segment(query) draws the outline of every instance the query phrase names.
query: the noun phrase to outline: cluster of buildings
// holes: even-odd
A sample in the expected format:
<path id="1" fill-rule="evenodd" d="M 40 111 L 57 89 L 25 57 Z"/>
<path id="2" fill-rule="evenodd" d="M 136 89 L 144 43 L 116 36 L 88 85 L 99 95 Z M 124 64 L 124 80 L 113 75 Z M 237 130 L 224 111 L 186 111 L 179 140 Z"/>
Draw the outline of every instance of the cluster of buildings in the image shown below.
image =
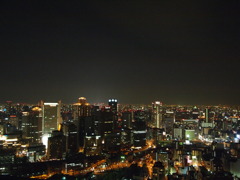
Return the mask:
<path id="1" fill-rule="evenodd" d="M 81 178 L 104 178 L 110 175 L 125 179 L 153 179 L 157 180 L 164 179 L 209 179 L 219 177 L 229 179 L 240 177 L 239 167 L 240 163 L 240 107 L 210 106 L 188 106 L 164 105 L 158 101 L 154 102 L 150 105 L 119 105 L 117 99 L 109 99 L 108 104 L 89 104 L 85 97 L 80 97 L 76 103 L 67 105 L 60 102 L 46 102 L 42 101 L 35 105 L 13 104 L 10 100 L 0 107 L 0 175 L 11 175 L 25 177 L 49 177 L 54 174 L 70 175 Z"/>

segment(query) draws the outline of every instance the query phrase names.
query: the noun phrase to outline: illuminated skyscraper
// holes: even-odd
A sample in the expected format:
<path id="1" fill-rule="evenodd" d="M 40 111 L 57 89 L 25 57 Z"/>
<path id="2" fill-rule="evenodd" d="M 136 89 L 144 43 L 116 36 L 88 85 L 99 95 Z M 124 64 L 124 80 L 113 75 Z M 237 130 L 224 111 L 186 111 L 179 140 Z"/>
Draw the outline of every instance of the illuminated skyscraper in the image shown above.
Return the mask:
<path id="1" fill-rule="evenodd" d="M 46 142 L 45 142 L 52 132 L 52 131 L 57 130 L 59 126 L 62 121 L 60 112 L 61 108 L 61 101 L 57 102 L 59 103 L 53 103 L 41 102 L 42 112 L 42 126 L 43 140 L 46 146 Z"/>
<path id="2" fill-rule="evenodd" d="M 74 120 L 79 120 L 79 117 L 91 116 L 91 107 L 89 103 L 87 103 L 87 101 L 85 97 L 81 97 L 79 98 L 77 103 L 73 104 L 73 111 L 74 109 L 73 116 Z"/>
<path id="3" fill-rule="evenodd" d="M 152 121 L 153 127 L 158 128 L 162 128 L 162 118 L 163 120 L 162 115 L 161 109 L 162 107 L 162 103 L 159 101 L 154 101 L 156 102 L 152 103 Z"/>
<path id="4" fill-rule="evenodd" d="M 37 107 L 35 107 L 30 110 L 22 112 L 22 127 L 23 137 L 32 141 L 30 142 L 41 142 L 42 130 L 42 119 L 40 111 L 41 113 L 41 108 Z"/>

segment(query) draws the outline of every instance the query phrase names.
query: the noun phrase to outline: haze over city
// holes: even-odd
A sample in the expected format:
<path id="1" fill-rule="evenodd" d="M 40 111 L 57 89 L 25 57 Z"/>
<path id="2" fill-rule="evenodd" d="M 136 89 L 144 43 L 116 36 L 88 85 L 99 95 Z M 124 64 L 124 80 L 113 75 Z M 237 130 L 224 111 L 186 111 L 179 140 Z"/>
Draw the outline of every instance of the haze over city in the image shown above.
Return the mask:
<path id="1" fill-rule="evenodd" d="M 240 64 L 239 37 L 239 1 L 156 1 L 90 1 L 68 1 L 0 1 L 0 27 L 1 68 L 0 75 L 1 79 L 0 102 L 11 100 L 15 102 L 35 103 L 40 100 L 53 101 L 61 100 L 65 103 L 73 103 L 76 97 L 83 96 L 87 97 L 90 102 L 107 102 L 107 99 L 113 97 L 119 99 L 119 103 L 137 104 L 141 103 L 148 104 L 155 100 L 160 100 L 167 104 L 195 104 L 216 105 L 220 104 L 237 105 L 240 99 L 238 70 Z"/>
<path id="2" fill-rule="evenodd" d="M 240 180 L 240 85 L 239 81 L 240 53 L 240 0 L 223 1 L 215 0 L 208 1 L 150 0 L 114 0 L 108 1 L 98 0 L 88 1 L 70 0 L 0 0 L 0 7 L 0 130 L 0 179 L 15 180 L 43 179 L 52 180 L 183 180 Z"/>

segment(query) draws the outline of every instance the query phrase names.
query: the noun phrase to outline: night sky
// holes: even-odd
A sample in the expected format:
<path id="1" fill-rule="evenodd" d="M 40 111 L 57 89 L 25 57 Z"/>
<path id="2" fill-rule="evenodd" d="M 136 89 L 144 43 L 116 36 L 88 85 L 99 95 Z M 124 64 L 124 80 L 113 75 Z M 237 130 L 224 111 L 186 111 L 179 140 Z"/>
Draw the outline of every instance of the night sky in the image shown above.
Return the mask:
<path id="1" fill-rule="evenodd" d="M 10 99 L 14 102 L 36 103 L 40 100 L 49 101 L 56 101 L 61 99 L 64 103 L 72 103 L 77 101 L 78 97 L 84 96 L 91 102 L 107 102 L 108 98 L 117 98 L 119 102 L 133 104 L 142 103 L 149 104 L 153 101 L 159 100 L 166 104 L 194 104 L 216 105 L 221 104 L 240 105 L 240 77 L 239 73 L 240 61 L 240 1 L 234 0 L 218 1 L 200 1 L 160 0 L 152 1 L 148 0 L 122 1 L 69 1 L 31 0 L 27 1 L 17 0 L 0 0 L 0 54 L 1 64 L 0 75 L 1 79 L 0 92 L 0 104 Z"/>

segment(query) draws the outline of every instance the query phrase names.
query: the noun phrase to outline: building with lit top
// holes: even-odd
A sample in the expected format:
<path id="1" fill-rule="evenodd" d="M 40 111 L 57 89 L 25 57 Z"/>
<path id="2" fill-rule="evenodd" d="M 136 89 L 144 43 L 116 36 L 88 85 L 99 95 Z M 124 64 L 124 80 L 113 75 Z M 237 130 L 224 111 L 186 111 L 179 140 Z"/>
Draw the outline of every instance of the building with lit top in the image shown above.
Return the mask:
<path id="1" fill-rule="evenodd" d="M 23 137 L 30 140 L 30 142 L 41 142 L 42 132 L 42 123 L 41 108 L 37 107 L 33 107 L 32 109 L 28 111 L 22 112 L 22 127 Z"/>
<path id="2" fill-rule="evenodd" d="M 117 112 L 118 110 L 118 103 L 117 99 L 109 99 L 108 104 L 111 108 L 111 109 L 113 112 Z"/>
<path id="3" fill-rule="evenodd" d="M 42 110 L 42 126 L 43 142 L 46 146 L 47 138 L 51 136 L 52 131 L 57 130 L 58 130 L 60 123 L 62 123 L 61 112 L 61 101 L 60 101 L 57 103 L 43 102 L 42 100 L 41 104 Z"/>
<path id="4" fill-rule="evenodd" d="M 85 97 L 80 97 L 77 103 L 73 104 L 74 114 L 74 122 L 75 122 L 77 126 L 78 138 L 77 142 L 80 149 L 83 149 L 84 145 L 84 138 L 85 140 L 85 136 L 89 135 L 87 133 L 90 127 L 90 130 L 92 126 L 89 126 L 89 122 L 91 125 L 92 117 L 91 118 L 92 111 L 92 107 L 87 101 Z"/>
<path id="5" fill-rule="evenodd" d="M 152 123 L 153 127 L 158 128 L 162 128 L 163 124 L 162 111 L 162 103 L 160 101 L 156 101 L 152 103 Z"/>

